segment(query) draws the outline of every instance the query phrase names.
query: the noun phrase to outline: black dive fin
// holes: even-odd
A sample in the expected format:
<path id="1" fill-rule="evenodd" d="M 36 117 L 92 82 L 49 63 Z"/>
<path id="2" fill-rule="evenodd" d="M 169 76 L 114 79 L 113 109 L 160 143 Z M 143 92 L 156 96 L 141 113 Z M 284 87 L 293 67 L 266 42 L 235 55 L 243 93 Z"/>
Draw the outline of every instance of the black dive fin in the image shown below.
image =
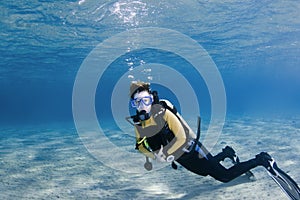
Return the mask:
<path id="1" fill-rule="evenodd" d="M 270 162 L 270 167 L 266 170 L 268 170 L 268 173 L 272 178 L 280 187 L 285 194 L 292 200 L 300 200 L 300 191 L 299 187 L 295 181 L 287 174 L 280 169 L 277 165 L 274 159 L 272 157 L 272 160 L 268 162 Z"/>

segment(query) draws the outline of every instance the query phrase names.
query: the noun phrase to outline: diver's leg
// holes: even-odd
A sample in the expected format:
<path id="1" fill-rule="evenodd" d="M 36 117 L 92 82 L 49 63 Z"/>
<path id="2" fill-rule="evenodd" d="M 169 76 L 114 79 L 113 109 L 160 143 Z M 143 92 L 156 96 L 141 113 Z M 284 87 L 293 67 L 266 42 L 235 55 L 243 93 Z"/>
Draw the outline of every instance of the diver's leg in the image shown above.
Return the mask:
<path id="1" fill-rule="evenodd" d="M 241 162 L 235 165 L 228 169 L 227 169 L 223 166 L 210 154 L 208 154 L 206 159 L 202 157 L 196 152 L 192 152 L 194 153 L 189 153 L 182 156 L 177 160 L 175 160 L 188 170 L 195 173 L 199 175 L 205 176 L 209 175 L 218 180 L 222 182 L 228 182 L 241 175 L 253 168 L 259 165 L 256 158 L 245 162 Z"/>
<path id="2" fill-rule="evenodd" d="M 214 159 L 219 162 L 222 161 L 224 161 L 225 158 L 230 158 L 231 160 L 235 160 L 236 156 L 235 152 L 233 148 L 229 146 L 227 146 L 221 150 L 223 151 L 214 156 Z"/>
<path id="3" fill-rule="evenodd" d="M 228 182 L 232 180 L 245 173 L 251 169 L 258 166 L 259 164 L 256 159 L 252 159 L 245 162 L 241 162 L 227 169 L 223 166 L 216 160 L 213 158 L 209 160 L 208 161 L 210 165 L 210 170 L 208 174 L 217 180 L 221 181 L 222 182 Z"/>
<path id="4" fill-rule="evenodd" d="M 228 182 L 232 180 L 254 168 L 258 166 L 262 166 L 267 167 L 269 164 L 269 158 L 270 156 L 266 153 L 262 153 L 258 154 L 255 158 L 244 162 L 239 162 L 235 165 L 229 168 L 228 169 L 221 165 L 218 160 L 209 153 L 204 157 L 198 152 L 194 151 L 189 153 L 184 153 L 181 157 L 175 160 L 188 170 L 195 173 L 199 175 L 205 176 L 209 175 L 218 180 L 222 182 Z"/>
<path id="5" fill-rule="evenodd" d="M 214 157 L 210 157 L 207 161 L 209 164 L 209 170 L 208 174 L 217 180 L 221 181 L 222 182 L 228 182 L 256 167 L 258 166 L 262 166 L 266 168 L 268 168 L 270 165 L 269 161 L 271 160 L 271 156 L 265 152 L 263 152 L 255 156 L 255 158 L 244 162 L 239 162 L 237 163 L 233 166 L 227 169 L 218 162 Z"/>
<path id="6" fill-rule="evenodd" d="M 184 154 L 178 159 L 176 161 L 185 168 L 190 171 L 196 174 L 203 176 L 207 176 L 209 171 L 210 164 L 209 164 L 208 160 L 201 155 L 198 154 L 198 152 L 189 152 L 191 153 L 186 153 Z M 210 157 L 212 157 L 211 154 Z"/>

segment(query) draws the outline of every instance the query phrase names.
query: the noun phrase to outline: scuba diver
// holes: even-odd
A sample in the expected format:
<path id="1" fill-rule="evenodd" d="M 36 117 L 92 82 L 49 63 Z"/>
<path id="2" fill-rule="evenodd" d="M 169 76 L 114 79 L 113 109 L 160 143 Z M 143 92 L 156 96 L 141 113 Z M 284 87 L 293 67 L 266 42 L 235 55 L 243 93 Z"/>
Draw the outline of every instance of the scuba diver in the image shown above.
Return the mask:
<path id="1" fill-rule="evenodd" d="M 131 106 L 136 109 L 136 115 L 130 117 L 135 128 L 136 140 L 136 149 L 145 155 L 148 162 L 144 165 L 147 170 L 151 170 L 153 165 L 149 165 L 149 158 L 162 162 L 167 162 L 172 163 L 172 168 L 177 169 L 177 165 L 173 162 L 175 161 L 188 170 L 202 176 L 208 175 L 221 182 L 228 182 L 258 166 L 262 166 L 268 169 L 270 166 L 271 157 L 267 152 L 262 152 L 254 158 L 244 162 L 240 162 L 234 151 L 231 147 L 227 146 L 221 152 L 214 156 L 199 142 L 199 134 L 195 134 L 176 110 L 176 109 L 168 100 L 159 100 L 158 96 L 156 91 L 151 92 L 150 83 L 140 82 L 132 82 L 130 86 L 130 90 Z M 226 158 L 230 158 L 235 164 L 231 168 L 226 168 L 219 163 Z"/>

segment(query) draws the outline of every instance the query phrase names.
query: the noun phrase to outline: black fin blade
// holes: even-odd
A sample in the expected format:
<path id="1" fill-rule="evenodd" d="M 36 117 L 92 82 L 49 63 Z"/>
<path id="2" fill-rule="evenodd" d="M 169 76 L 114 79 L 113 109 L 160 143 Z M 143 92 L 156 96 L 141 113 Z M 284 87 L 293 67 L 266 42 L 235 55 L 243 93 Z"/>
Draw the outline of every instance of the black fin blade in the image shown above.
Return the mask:
<path id="1" fill-rule="evenodd" d="M 300 191 L 299 187 L 295 181 L 287 174 L 280 169 L 277 165 L 274 159 L 271 162 L 270 160 L 271 168 L 266 170 L 268 170 L 268 173 L 272 178 L 280 187 L 291 200 L 300 200 Z M 275 175 L 274 173 L 275 171 Z"/>

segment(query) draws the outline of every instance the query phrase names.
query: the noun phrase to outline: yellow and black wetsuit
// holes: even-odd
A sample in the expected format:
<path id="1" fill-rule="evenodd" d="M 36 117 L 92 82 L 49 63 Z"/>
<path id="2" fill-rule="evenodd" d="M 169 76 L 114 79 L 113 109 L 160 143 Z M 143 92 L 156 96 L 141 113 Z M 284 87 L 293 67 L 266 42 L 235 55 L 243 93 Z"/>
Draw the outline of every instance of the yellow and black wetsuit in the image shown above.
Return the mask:
<path id="1" fill-rule="evenodd" d="M 166 155 L 180 153 L 180 151 L 187 143 L 188 136 L 185 130 L 180 121 L 172 112 L 167 109 L 162 109 L 158 115 L 154 117 L 152 115 L 148 120 L 142 121 L 137 125 L 135 126 L 135 130 L 137 142 L 137 149 L 148 157 L 155 159 L 153 153 L 161 148 L 161 145 L 163 145 L 165 150 Z"/>
<path id="2" fill-rule="evenodd" d="M 228 169 L 221 165 L 220 161 L 225 159 L 226 155 L 222 152 L 215 156 L 212 156 L 199 141 L 195 141 L 195 135 L 181 117 L 181 119 L 169 110 L 164 108 L 162 108 L 153 114 L 150 118 L 135 125 L 136 141 L 136 149 L 137 149 L 146 156 L 154 159 L 155 157 L 154 152 L 158 151 L 163 145 L 164 154 L 167 156 L 171 154 L 175 156 L 175 160 L 188 170 L 203 176 L 209 175 L 222 182 L 227 182 L 243 174 L 258 165 L 255 159 L 252 159 L 245 162 L 241 162 Z M 189 145 L 191 141 L 196 142 L 195 150 L 191 151 Z"/>

